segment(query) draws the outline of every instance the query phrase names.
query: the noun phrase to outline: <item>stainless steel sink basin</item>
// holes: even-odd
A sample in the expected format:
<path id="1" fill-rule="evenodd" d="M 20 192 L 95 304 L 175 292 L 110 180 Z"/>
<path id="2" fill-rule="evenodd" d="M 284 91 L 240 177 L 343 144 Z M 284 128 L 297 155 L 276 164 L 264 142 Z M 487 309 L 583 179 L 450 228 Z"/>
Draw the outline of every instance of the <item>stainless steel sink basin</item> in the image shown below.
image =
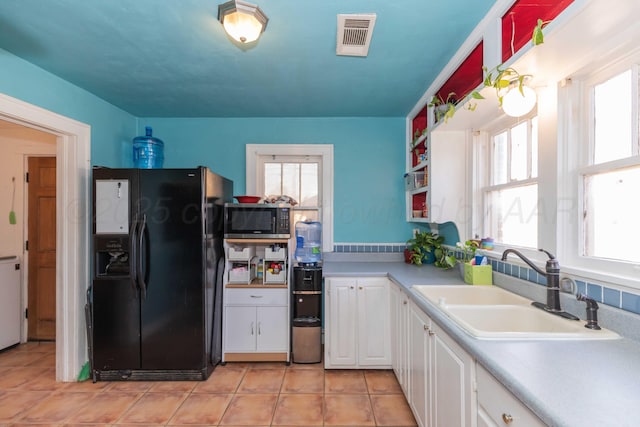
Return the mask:
<path id="1" fill-rule="evenodd" d="M 437 286 L 414 285 L 413 288 L 434 304 L 439 305 L 501 305 L 505 304 L 518 305 L 529 305 L 532 301 L 496 286 L 447 285 Z"/>
<path id="2" fill-rule="evenodd" d="M 552 314 L 531 305 L 532 301 L 496 286 L 447 285 L 435 286 L 413 285 L 413 289 L 439 308 L 469 334 L 477 339 L 515 339 L 576 340 L 609 339 L 619 338 L 618 334 L 607 329 L 593 330 L 584 327 L 586 322 L 566 319 Z"/>
<path id="3" fill-rule="evenodd" d="M 537 308 L 525 305 L 469 306 L 450 306 L 446 308 L 446 313 L 473 337 L 488 339 L 559 339 L 563 340 L 572 339 L 614 339 L 620 336 L 614 332 L 606 329 L 596 330 L 584 328 L 586 322 L 566 319 L 546 312 Z"/>

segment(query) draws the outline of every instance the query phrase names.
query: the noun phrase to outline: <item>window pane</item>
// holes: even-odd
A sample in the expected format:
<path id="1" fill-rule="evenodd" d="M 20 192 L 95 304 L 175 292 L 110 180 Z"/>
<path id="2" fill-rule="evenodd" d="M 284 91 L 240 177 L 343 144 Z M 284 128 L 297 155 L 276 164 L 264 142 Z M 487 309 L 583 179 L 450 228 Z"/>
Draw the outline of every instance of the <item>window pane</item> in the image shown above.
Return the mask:
<path id="1" fill-rule="evenodd" d="M 630 70 L 594 87 L 594 164 L 632 156 L 632 73 Z"/>
<path id="2" fill-rule="evenodd" d="M 319 206 L 318 193 L 319 195 L 318 176 L 318 163 L 302 163 L 301 166 L 300 198 L 298 201 L 301 206 Z"/>
<path id="3" fill-rule="evenodd" d="M 493 143 L 492 182 L 494 185 L 507 183 L 507 133 L 503 132 L 495 136 Z"/>
<path id="4" fill-rule="evenodd" d="M 315 221 L 319 221 L 319 210 L 298 210 L 294 208 L 293 213 L 293 225 L 300 221 L 310 220 Z"/>
<path id="5" fill-rule="evenodd" d="M 511 129 L 511 148 L 510 155 L 511 153 L 510 180 L 523 180 L 528 178 L 528 167 L 527 163 L 528 157 L 527 130 L 528 122 L 524 122 Z"/>
<path id="6" fill-rule="evenodd" d="M 537 206 L 537 184 L 536 184 L 490 192 L 487 199 L 489 203 L 489 213 L 491 220 L 490 233 L 499 243 L 537 248 L 538 213 Z"/>
<path id="7" fill-rule="evenodd" d="M 264 195 L 280 195 L 282 190 L 282 184 L 281 163 L 264 163 Z"/>
<path id="8" fill-rule="evenodd" d="M 640 253 L 637 242 L 640 238 L 640 224 L 638 220 L 638 212 L 640 208 L 640 202 L 637 196 L 638 188 L 640 188 L 640 167 L 633 167 L 585 177 L 586 201 L 587 213 L 584 230 L 588 230 L 585 240 L 586 255 L 590 256 L 622 260 L 636 262 L 640 262 Z"/>
<path id="9" fill-rule="evenodd" d="M 282 179 L 283 185 L 281 194 L 293 197 L 296 201 L 300 201 L 300 179 L 299 181 L 300 173 L 300 163 L 282 163 Z"/>

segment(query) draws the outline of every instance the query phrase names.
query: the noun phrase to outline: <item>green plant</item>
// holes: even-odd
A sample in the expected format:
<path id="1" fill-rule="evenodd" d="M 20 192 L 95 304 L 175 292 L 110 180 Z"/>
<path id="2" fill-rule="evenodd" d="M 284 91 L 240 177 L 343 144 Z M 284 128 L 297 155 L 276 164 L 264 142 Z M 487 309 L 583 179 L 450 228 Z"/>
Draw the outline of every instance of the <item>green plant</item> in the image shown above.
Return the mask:
<path id="1" fill-rule="evenodd" d="M 441 245 L 444 240 L 444 236 L 440 236 L 429 231 L 417 231 L 413 238 L 407 241 L 408 246 L 407 249 L 410 253 L 410 263 L 418 265 L 422 265 L 429 254 L 433 254 L 434 262 L 434 266 L 441 268 L 450 268 L 454 266 L 456 262 L 456 257 Z"/>
<path id="2" fill-rule="evenodd" d="M 506 89 L 512 84 L 517 84 L 519 92 L 524 96 L 523 90 L 525 79 L 533 76 L 526 74 L 521 74 L 512 67 L 504 67 L 503 62 L 490 70 L 485 66 L 482 67 L 485 77 L 483 83 L 483 87 L 491 87 L 495 89 L 499 104 L 500 107 L 502 107 L 503 98 L 506 93 Z M 486 99 L 475 89 L 471 94 L 471 99 Z"/>
<path id="3" fill-rule="evenodd" d="M 434 265 L 437 267 L 447 269 L 454 267 L 456 264 L 457 260 L 453 252 L 448 249 L 441 246 L 433 250 L 434 252 L 435 260 Z"/>
<path id="4" fill-rule="evenodd" d="M 540 44 L 544 43 L 544 35 L 542 31 L 543 27 L 552 21 L 542 21 L 541 19 L 537 19 L 537 24 L 534 28 L 533 32 L 532 33 L 532 42 L 534 46 L 540 45 Z"/>
<path id="5" fill-rule="evenodd" d="M 469 261 L 474 258 L 476 250 L 479 248 L 480 244 L 478 240 L 468 240 L 463 243 L 459 242 L 456 243 L 456 247 L 462 252 L 462 257 L 461 261 L 464 263 L 470 262 Z"/>
<path id="6" fill-rule="evenodd" d="M 444 119 L 445 123 L 454 116 L 456 110 L 455 109 L 457 103 L 456 96 L 455 92 L 450 92 L 447 96 L 446 100 L 438 95 L 434 95 L 428 105 L 429 107 L 433 107 L 437 121 Z"/>

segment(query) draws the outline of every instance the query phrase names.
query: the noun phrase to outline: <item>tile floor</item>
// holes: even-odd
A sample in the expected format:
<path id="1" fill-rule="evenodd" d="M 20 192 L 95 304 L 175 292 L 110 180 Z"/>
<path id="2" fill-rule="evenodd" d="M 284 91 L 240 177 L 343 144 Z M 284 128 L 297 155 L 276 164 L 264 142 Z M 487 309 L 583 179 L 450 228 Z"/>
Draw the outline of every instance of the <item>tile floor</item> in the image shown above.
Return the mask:
<path id="1" fill-rule="evenodd" d="M 392 371 L 366 370 L 337 370 L 323 371 L 321 363 L 312 365 L 275 363 L 230 363 L 216 368 L 206 382 L 108 382 L 56 383 L 54 371 L 55 356 L 53 343 L 28 343 L 0 353 L 0 427 L 49 426 L 132 426 L 141 427 L 162 425 L 173 426 L 376 426 L 417 426 Z"/>

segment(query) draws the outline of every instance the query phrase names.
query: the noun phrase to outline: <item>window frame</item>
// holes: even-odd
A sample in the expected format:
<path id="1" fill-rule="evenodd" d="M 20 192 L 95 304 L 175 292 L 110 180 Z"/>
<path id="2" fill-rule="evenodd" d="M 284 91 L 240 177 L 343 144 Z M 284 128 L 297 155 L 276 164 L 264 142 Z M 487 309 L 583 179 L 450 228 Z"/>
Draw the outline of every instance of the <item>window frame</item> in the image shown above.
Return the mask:
<path id="1" fill-rule="evenodd" d="M 478 177 L 475 194 L 479 199 L 479 203 L 482 208 L 482 220 L 473 226 L 478 237 L 496 237 L 490 235 L 491 222 L 490 215 L 491 209 L 489 205 L 490 193 L 497 191 L 536 184 L 538 188 L 538 201 L 540 193 L 540 170 L 536 171 L 536 175 L 532 177 L 532 162 L 533 158 L 532 147 L 532 119 L 538 116 L 536 109 L 528 114 L 515 120 L 505 115 L 492 123 L 480 134 L 476 135 L 479 146 L 478 153 L 475 157 L 475 167 L 483 172 Z M 507 167 L 511 162 L 511 130 L 526 121 L 528 123 L 527 130 L 527 148 L 528 152 L 527 165 L 527 178 L 522 180 L 515 180 L 511 179 L 510 167 L 507 168 L 507 183 L 493 184 L 493 172 L 492 168 L 494 156 L 494 148 L 493 143 L 494 137 L 507 131 Z M 537 248 L 533 248 L 504 243 L 495 241 L 495 250 L 502 250 L 508 248 L 517 248 L 534 259 L 538 258 Z M 540 246 L 540 220 L 537 225 L 538 230 L 537 235 L 538 246 Z M 539 151 L 540 146 L 539 141 L 537 145 Z M 540 157 L 538 152 L 538 165 Z M 540 122 L 538 117 L 538 127 Z M 540 133 L 538 128 L 538 138 Z"/>
<path id="2" fill-rule="evenodd" d="M 321 173 L 321 182 L 322 204 L 320 208 L 322 228 L 323 252 L 333 252 L 333 177 L 334 157 L 332 144 L 246 144 L 246 190 L 248 194 L 255 194 L 262 178 L 257 175 L 258 160 L 260 156 L 317 156 L 322 158 Z"/>
<path id="3" fill-rule="evenodd" d="M 586 207 L 585 176 L 626 167 L 640 165 L 640 155 L 593 164 L 595 142 L 593 88 L 597 85 L 631 68 L 633 69 L 633 108 L 632 137 L 636 144 L 635 153 L 640 149 L 640 132 L 638 128 L 640 121 L 640 91 L 638 87 L 638 81 L 640 58 L 640 48 L 632 52 L 601 64 L 595 64 L 563 81 L 560 86 L 558 103 L 559 107 L 559 143 L 558 152 L 559 166 L 562 172 L 558 177 L 558 198 L 566 204 L 558 207 L 558 239 L 559 253 L 564 265 L 563 270 L 587 279 L 640 290 L 640 280 L 638 276 L 640 264 L 634 262 L 585 256 L 585 221 L 584 214 Z"/>

